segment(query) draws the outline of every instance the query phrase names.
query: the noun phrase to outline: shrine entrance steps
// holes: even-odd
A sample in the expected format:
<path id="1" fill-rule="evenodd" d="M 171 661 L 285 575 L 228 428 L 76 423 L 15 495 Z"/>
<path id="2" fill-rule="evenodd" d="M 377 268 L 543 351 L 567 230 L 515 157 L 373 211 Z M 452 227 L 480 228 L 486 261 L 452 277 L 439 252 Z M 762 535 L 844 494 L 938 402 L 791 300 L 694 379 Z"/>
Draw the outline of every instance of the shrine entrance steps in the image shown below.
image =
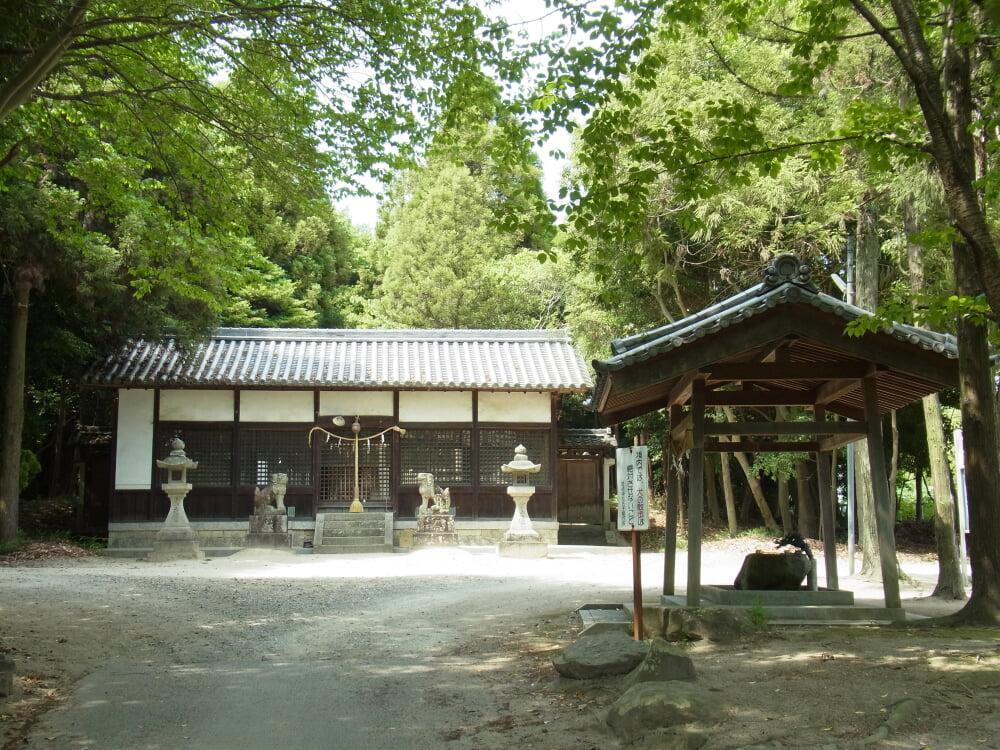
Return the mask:
<path id="1" fill-rule="evenodd" d="M 317 514 L 313 545 L 313 553 L 329 554 L 393 553 L 393 514 L 389 512 L 366 512 L 360 513 L 337 512 Z"/>

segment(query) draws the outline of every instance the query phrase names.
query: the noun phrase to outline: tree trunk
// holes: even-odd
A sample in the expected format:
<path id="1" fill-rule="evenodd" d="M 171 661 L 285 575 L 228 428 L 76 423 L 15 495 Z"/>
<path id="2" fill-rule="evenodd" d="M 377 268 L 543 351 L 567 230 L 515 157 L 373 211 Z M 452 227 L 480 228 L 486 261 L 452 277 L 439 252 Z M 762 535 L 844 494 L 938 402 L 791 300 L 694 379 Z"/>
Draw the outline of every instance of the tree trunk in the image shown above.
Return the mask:
<path id="1" fill-rule="evenodd" d="M 759 480 L 753 473 L 751 465 L 745 453 L 737 451 L 734 455 L 744 472 L 753 497 L 766 527 L 771 533 L 780 534 L 780 530 L 768 505 Z M 735 421 L 732 409 L 724 406 L 723 411 L 730 422 Z M 736 439 L 730 437 L 731 442 Z"/>
<path id="2" fill-rule="evenodd" d="M 792 532 L 795 528 L 795 524 L 792 517 L 788 477 L 780 476 L 777 478 L 778 484 L 778 504 L 783 536 Z M 783 407 L 776 407 L 775 412 L 775 422 L 786 422 L 788 417 L 788 410 Z"/>
<path id="3" fill-rule="evenodd" d="M 996 511 L 996 495 L 1000 482 L 1000 465 L 997 460 L 1000 450 L 1000 440 L 996 404 L 996 389 L 992 375 L 987 328 L 960 317 L 956 326 L 959 350 L 960 387 L 963 439 L 965 449 L 966 485 L 969 510 L 969 554 L 972 565 L 971 596 L 963 609 L 947 620 L 965 623 L 993 625 L 1000 625 L 1000 515 Z M 953 263 L 958 294 L 975 296 L 981 288 L 978 269 L 968 248 L 959 243 L 953 247 Z"/>
<path id="4" fill-rule="evenodd" d="M 891 457 L 889 465 L 889 481 L 890 495 L 893 500 L 895 511 L 895 518 L 898 519 L 899 500 L 898 481 L 899 447 L 899 438 L 898 421 L 896 412 L 894 409 L 889 415 L 891 443 Z"/>
<path id="5" fill-rule="evenodd" d="M 725 453 L 720 453 L 720 463 L 729 534 L 734 538 L 738 533 L 738 521 L 733 484 L 729 460 L 729 454 Z"/>
<path id="6" fill-rule="evenodd" d="M 944 426 L 938 393 L 923 398 L 922 403 L 935 507 L 934 526 L 936 547 L 939 563 L 937 584 L 931 596 L 949 599 L 964 599 L 966 595 L 962 567 L 965 563 L 961 558 L 956 527 L 956 510 L 946 449 Z M 924 290 L 925 280 L 923 257 L 923 246 L 909 241 L 907 249 L 910 286 L 915 296 Z M 904 205 L 904 229 L 908 236 L 914 235 L 920 228 L 911 200 L 905 200 Z M 918 521 L 922 515 L 918 504 Z"/>
<path id="7" fill-rule="evenodd" d="M 881 557 L 877 534 L 876 513 L 870 465 L 870 451 L 883 450 L 883 446 L 869 446 L 866 441 L 859 441 L 855 447 L 855 462 L 858 538 L 859 545 L 863 552 L 863 560 L 860 572 L 863 576 L 881 579 Z M 875 311 L 878 303 L 878 267 L 880 256 L 880 243 L 878 231 L 878 217 L 872 202 L 872 196 L 868 196 L 859 213 L 857 232 L 856 290 L 855 305 L 869 311 Z"/>
<path id="8" fill-rule="evenodd" d="M 798 513 L 798 530 L 804 537 L 814 539 L 819 538 L 819 528 L 816 498 L 813 493 L 811 484 L 812 468 L 812 462 L 804 458 L 796 464 L 796 490 Z"/>
<path id="9" fill-rule="evenodd" d="M 734 455 L 744 472 L 753 497 L 766 527 L 771 533 L 780 534 L 780 529 L 768 505 L 759 480 L 753 473 L 751 465 L 745 453 L 737 451 Z"/>
<path id="10" fill-rule="evenodd" d="M 935 504 L 934 525 L 936 548 L 939 564 L 937 582 L 931 596 L 949 599 L 966 599 L 966 594 L 959 546 L 957 540 L 956 517 L 956 507 L 950 479 L 951 474 L 946 453 L 944 427 L 938 393 L 923 398 L 923 409 L 926 427 L 932 482 L 934 489 L 933 499 Z"/>
<path id="11" fill-rule="evenodd" d="M 14 542 L 17 537 L 19 518 L 20 469 L 24 408 L 25 363 L 27 338 L 28 308 L 32 283 L 28 275 L 21 275 L 14 281 L 8 342 L 6 379 L 3 392 L 2 427 L 0 431 L 0 542 Z"/>
<path id="12" fill-rule="evenodd" d="M 704 463 L 705 493 L 709 518 L 713 523 L 718 524 L 721 517 L 717 490 L 716 479 L 714 473 L 714 461 L 707 459 Z"/>
<path id="13" fill-rule="evenodd" d="M 53 30 L 48 39 L 29 56 L 25 62 L 6 82 L 0 89 L 0 122 L 31 99 L 40 83 L 56 68 L 71 44 L 85 31 L 82 22 L 91 0 L 76 0 L 69 9 L 63 22 Z"/>

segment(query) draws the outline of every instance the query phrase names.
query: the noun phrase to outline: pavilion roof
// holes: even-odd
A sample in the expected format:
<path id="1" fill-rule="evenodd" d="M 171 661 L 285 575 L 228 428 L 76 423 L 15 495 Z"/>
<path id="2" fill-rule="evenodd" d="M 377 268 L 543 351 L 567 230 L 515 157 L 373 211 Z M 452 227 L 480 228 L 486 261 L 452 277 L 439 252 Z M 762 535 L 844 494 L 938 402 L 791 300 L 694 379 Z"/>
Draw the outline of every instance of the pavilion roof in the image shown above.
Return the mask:
<path id="1" fill-rule="evenodd" d="M 901 323 L 856 337 L 845 334 L 846 323 L 869 314 L 864 310 L 817 290 L 811 281 L 809 266 L 788 255 L 777 258 L 764 272 L 762 282 L 730 298 L 676 322 L 636 335 L 611 342 L 612 357 L 592 363 L 598 376 L 591 401 L 603 425 L 609 425 L 665 407 L 688 404 L 694 380 L 704 380 L 708 405 L 788 405 L 821 406 L 828 412 L 859 420 L 863 412 L 862 378 L 870 376 L 877 380 L 880 413 L 900 408 L 927 395 L 957 385 L 957 346 L 954 337 Z"/>

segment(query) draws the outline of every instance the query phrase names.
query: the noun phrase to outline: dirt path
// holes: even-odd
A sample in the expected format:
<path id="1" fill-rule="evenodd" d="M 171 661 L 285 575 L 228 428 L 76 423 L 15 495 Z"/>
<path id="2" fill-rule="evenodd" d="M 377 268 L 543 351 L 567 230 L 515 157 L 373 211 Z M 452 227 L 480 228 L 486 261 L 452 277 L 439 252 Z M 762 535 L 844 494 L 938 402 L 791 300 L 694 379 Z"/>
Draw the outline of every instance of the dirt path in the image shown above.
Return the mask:
<path id="1" fill-rule="evenodd" d="M 0 648 L 18 663 L 15 694 L 0 704 L 4 750 L 19 748 L 241 748 L 392 747 L 479 750 L 520 746 L 545 750 L 616 747 L 603 715 L 619 693 L 616 681 L 580 683 L 557 678 L 549 657 L 576 637 L 580 624 L 574 610 L 585 603 L 625 602 L 631 598 L 631 563 L 627 550 L 554 547 L 551 559 L 524 561 L 498 558 L 492 547 L 351 557 L 252 551 L 204 562 L 155 565 L 141 561 L 88 558 L 0 568 Z M 714 721 L 695 727 L 707 750 L 747 747 L 892 748 L 1000 748 L 1000 644 L 994 631 L 970 631 L 786 626 L 738 645 L 691 644 L 698 681 L 722 696 L 725 708 Z M 934 564 L 913 559 L 907 567 L 916 583 L 903 589 L 908 610 L 930 613 L 959 606 L 922 599 L 933 584 Z M 704 582 L 725 582 L 739 566 L 743 549 L 704 550 Z M 653 602 L 661 587 L 662 556 L 647 553 L 643 558 L 644 597 Z M 841 587 L 877 597 L 878 585 L 843 577 Z"/>

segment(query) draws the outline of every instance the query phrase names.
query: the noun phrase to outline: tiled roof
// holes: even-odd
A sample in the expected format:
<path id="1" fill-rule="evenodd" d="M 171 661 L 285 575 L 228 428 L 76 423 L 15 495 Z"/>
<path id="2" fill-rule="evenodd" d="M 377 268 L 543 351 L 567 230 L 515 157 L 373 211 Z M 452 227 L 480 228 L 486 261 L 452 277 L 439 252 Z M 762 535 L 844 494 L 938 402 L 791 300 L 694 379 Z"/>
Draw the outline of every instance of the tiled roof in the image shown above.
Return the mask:
<path id="1" fill-rule="evenodd" d="M 528 390 L 582 392 L 592 388 L 592 377 L 566 331 L 538 330 L 436 330 L 270 329 L 221 328 L 208 340 L 183 351 L 175 340 L 132 342 L 91 369 L 85 377 L 85 384 L 100 386 L 133 387 L 175 386 L 192 387 L 309 387 Z"/>
<path id="2" fill-rule="evenodd" d="M 609 428 L 598 428 L 594 429 L 584 428 L 565 428 L 558 431 L 560 445 L 566 447 L 617 447 L 617 441 Z"/>
<path id="3" fill-rule="evenodd" d="M 810 280 L 810 268 L 792 256 L 780 256 L 766 269 L 762 283 L 674 323 L 612 342 L 610 357 L 592 363 L 597 374 L 591 402 L 602 424 L 613 424 L 672 405 L 684 406 L 691 397 L 691 384 L 698 379 L 709 389 L 732 389 L 735 383 L 745 390 L 755 391 L 759 404 L 764 404 L 770 391 L 777 404 L 821 405 L 829 413 L 862 420 L 865 407 L 861 378 L 873 372 L 881 414 L 957 384 L 957 346 L 955 337 L 896 323 L 856 338 L 845 334 L 846 323 L 869 314 L 857 307 L 818 291 Z M 715 393 L 716 400 L 724 400 L 724 394 Z"/>
<path id="4" fill-rule="evenodd" d="M 674 323 L 634 336 L 613 341 L 611 345 L 613 357 L 593 363 L 598 372 L 615 370 L 671 351 L 787 303 L 804 303 L 827 313 L 832 313 L 847 322 L 869 315 L 865 310 L 816 290 L 809 282 L 802 283 L 786 278 L 775 281 L 769 279 L 737 295 Z M 882 332 L 898 340 L 952 359 L 958 359 L 957 343 L 954 336 L 902 324 L 893 324 L 883 328 Z"/>

